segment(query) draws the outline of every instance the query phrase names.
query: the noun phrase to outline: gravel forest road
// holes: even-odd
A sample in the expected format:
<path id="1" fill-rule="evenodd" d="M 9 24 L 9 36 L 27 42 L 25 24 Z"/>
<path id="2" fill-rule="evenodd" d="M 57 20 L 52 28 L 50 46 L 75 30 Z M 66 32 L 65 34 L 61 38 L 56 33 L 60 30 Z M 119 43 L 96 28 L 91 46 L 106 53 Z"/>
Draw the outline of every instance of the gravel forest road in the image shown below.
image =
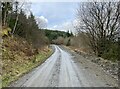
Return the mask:
<path id="1" fill-rule="evenodd" d="M 117 81 L 109 75 L 104 72 L 103 71 L 99 66 L 94 63 L 93 63 L 87 59 L 80 55 L 78 55 L 72 52 L 61 46 L 53 45 L 52 46 L 54 49 L 54 53 L 41 65 L 34 69 L 29 73 L 25 75 L 18 80 L 9 86 L 14 87 L 117 87 Z"/>

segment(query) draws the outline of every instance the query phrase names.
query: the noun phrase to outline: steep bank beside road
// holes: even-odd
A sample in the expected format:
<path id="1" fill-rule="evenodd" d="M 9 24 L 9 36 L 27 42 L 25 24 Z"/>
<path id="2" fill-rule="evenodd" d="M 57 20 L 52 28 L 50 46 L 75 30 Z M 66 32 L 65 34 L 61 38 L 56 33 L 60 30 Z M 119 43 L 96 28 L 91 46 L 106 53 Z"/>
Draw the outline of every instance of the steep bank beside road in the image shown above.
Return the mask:
<path id="1" fill-rule="evenodd" d="M 3 62 L 2 71 L 2 85 L 3 87 L 7 86 L 13 81 L 17 80 L 19 77 L 28 72 L 35 67 L 39 65 L 44 62 L 47 58 L 48 57 L 52 54 L 52 50 L 46 46 L 42 47 L 42 48 L 37 50 L 32 47 L 32 44 L 29 44 L 25 39 L 18 37 L 7 37 L 5 38 L 4 38 L 2 46 L 2 64 Z"/>

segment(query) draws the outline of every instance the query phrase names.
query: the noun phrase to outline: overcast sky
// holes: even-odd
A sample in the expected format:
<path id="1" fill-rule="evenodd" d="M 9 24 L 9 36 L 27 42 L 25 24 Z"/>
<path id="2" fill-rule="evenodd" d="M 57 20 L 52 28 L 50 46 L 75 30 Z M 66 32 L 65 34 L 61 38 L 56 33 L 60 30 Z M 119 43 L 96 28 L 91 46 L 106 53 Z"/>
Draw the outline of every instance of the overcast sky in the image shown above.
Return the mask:
<path id="1" fill-rule="evenodd" d="M 17 0 L 22 2 L 26 1 L 26 2 L 28 1 L 30 3 L 31 1 L 30 8 L 30 9 L 34 15 L 37 21 L 38 22 L 42 22 L 43 24 L 47 24 L 47 28 L 53 30 L 57 30 L 66 31 L 71 30 L 69 31 L 75 32 L 74 27 L 75 25 L 76 27 L 78 22 L 76 18 L 76 12 L 77 14 L 76 10 L 77 10 L 80 3 L 85 2 L 87 2 L 98 1 L 96 2 L 107 1 L 105 2 L 110 1 L 119 1 L 119 0 Z M 27 15 L 29 12 L 28 10 L 28 12 Z"/>
<path id="2" fill-rule="evenodd" d="M 37 20 L 42 19 L 43 22 L 46 23 L 47 23 L 47 28 L 51 29 L 60 30 L 64 31 L 73 30 L 73 26 L 72 26 L 75 22 L 76 14 L 76 10 L 78 6 L 78 3 L 76 2 L 32 2 L 31 6 L 31 10 L 37 19 Z"/>

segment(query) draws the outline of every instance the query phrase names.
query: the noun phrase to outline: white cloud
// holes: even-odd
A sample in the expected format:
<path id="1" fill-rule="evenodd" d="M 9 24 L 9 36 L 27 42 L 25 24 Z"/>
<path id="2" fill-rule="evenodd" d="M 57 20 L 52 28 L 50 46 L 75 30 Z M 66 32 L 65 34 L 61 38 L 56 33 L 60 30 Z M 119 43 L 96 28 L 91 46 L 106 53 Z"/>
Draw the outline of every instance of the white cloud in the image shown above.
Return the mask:
<path id="1" fill-rule="evenodd" d="M 54 25 L 53 28 L 57 28 L 58 25 Z"/>
<path id="2" fill-rule="evenodd" d="M 46 23 L 48 23 L 47 17 L 46 19 L 44 16 L 40 16 L 39 19 Z"/>
<path id="3" fill-rule="evenodd" d="M 39 28 L 46 28 L 48 23 L 48 19 L 43 16 L 37 17 L 39 16 L 34 17 L 36 18 L 37 23 L 39 26 Z"/>
<path id="4" fill-rule="evenodd" d="M 72 21 L 67 21 L 63 23 L 56 25 L 55 25 L 52 27 L 48 29 L 54 30 L 65 31 L 66 33 L 69 29 L 70 32 L 76 33 L 76 31 L 74 27 L 78 24 L 77 20 L 76 19 Z"/>

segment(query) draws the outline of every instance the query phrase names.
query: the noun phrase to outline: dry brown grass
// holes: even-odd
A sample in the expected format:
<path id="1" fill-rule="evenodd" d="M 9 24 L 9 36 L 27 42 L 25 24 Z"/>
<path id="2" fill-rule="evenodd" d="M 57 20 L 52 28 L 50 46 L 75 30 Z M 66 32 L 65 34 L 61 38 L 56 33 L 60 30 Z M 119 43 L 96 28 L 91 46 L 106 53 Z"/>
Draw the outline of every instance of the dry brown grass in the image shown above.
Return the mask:
<path id="1" fill-rule="evenodd" d="M 2 85 L 3 87 L 8 85 L 9 84 L 13 81 L 15 80 L 25 73 L 31 70 L 31 69 L 45 61 L 47 57 L 51 55 L 52 51 L 52 50 L 45 46 L 43 48 L 39 49 L 34 49 L 28 42 L 23 39 L 19 37 L 6 37 L 8 38 L 4 38 L 2 48 L 2 60 L 3 64 L 2 75 L 2 81 L 3 85 Z"/>

